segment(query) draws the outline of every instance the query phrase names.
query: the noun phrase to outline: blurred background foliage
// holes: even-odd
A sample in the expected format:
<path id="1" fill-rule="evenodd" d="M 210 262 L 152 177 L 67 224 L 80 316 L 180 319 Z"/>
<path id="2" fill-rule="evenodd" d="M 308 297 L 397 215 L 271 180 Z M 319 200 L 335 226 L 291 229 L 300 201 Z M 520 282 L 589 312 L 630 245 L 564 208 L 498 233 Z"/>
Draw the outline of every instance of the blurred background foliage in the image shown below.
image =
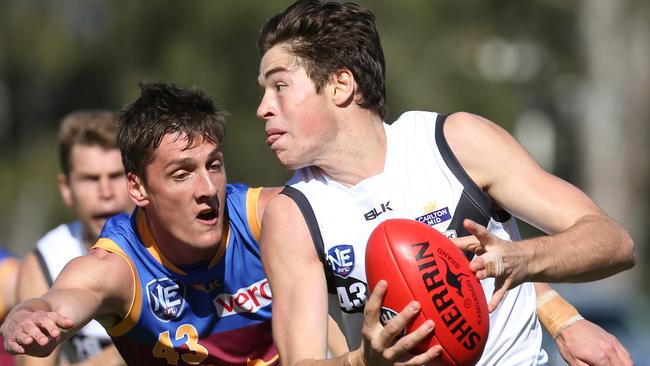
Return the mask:
<path id="1" fill-rule="evenodd" d="M 648 289 L 648 251 L 649 157 L 650 3 L 641 0 L 521 1 L 361 0 L 375 12 L 386 56 L 389 121 L 408 109 L 432 110 L 444 113 L 462 110 L 482 115 L 511 131 L 545 168 L 585 190 L 602 207 L 631 232 L 636 242 L 639 262 L 633 270 L 596 283 L 558 289 L 636 350 L 648 346 L 646 310 Z M 229 179 L 256 185 L 280 185 L 289 177 L 266 147 L 263 125 L 254 115 L 261 94 L 256 84 L 259 58 L 255 46 L 255 35 L 265 19 L 288 6 L 289 1 L 196 0 L 192 1 L 62 0 L 0 0 L 0 242 L 20 255 L 32 249 L 36 240 L 50 228 L 73 217 L 60 201 L 54 180 L 58 167 L 55 132 L 62 116 L 76 109 L 100 108 L 118 110 L 139 95 L 138 81 L 162 80 L 186 87 L 197 85 L 215 97 L 231 113 L 225 147 Z M 525 235 L 540 235 L 535 229 L 525 226 Z"/>

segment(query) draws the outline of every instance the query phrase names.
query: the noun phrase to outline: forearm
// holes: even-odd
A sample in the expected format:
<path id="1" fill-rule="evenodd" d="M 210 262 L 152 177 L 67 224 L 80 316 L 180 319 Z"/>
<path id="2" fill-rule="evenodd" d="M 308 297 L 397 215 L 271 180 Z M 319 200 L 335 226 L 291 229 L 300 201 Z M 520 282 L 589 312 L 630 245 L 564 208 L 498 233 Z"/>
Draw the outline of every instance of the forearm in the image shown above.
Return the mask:
<path id="1" fill-rule="evenodd" d="M 554 235 L 525 240 L 516 244 L 526 253 L 527 273 L 526 281 L 553 282 L 585 282 L 601 279 L 632 267 L 635 261 L 634 256 L 634 244 L 628 234 L 614 220 L 602 215 L 586 215 L 565 231 Z"/>

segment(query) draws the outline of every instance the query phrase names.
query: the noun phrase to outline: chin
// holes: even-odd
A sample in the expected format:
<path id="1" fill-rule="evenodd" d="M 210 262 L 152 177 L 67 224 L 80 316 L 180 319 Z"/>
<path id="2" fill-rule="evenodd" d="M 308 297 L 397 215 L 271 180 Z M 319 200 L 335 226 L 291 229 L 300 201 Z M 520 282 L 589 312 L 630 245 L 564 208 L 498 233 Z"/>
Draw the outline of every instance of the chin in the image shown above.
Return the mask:
<path id="1" fill-rule="evenodd" d="M 214 232 L 206 233 L 196 238 L 195 246 L 202 248 L 212 248 L 216 246 L 221 242 L 222 236 L 221 230 L 218 232 Z"/>
<path id="2" fill-rule="evenodd" d="M 281 158 L 283 157 L 277 156 L 278 159 L 283 168 L 290 170 L 295 170 L 308 166 L 308 164 L 304 162 L 301 162 L 285 158 Z"/>

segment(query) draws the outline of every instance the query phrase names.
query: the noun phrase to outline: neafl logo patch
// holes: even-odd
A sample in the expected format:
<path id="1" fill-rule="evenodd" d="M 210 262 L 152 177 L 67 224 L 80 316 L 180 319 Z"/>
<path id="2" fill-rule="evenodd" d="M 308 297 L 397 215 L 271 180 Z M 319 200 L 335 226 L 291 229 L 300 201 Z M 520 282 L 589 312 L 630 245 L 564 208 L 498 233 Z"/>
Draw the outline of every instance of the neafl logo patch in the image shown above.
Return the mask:
<path id="1" fill-rule="evenodd" d="M 330 248 L 327 255 L 327 260 L 334 274 L 340 277 L 345 278 L 350 275 L 355 265 L 355 259 L 354 248 L 350 245 L 337 245 L 337 246 Z"/>
<path id="2" fill-rule="evenodd" d="M 180 316 L 183 310 L 185 303 L 184 297 L 185 295 L 185 287 L 180 283 L 178 283 L 168 278 L 154 279 L 147 284 L 147 295 L 150 308 L 154 315 L 163 322 L 167 322 Z"/>

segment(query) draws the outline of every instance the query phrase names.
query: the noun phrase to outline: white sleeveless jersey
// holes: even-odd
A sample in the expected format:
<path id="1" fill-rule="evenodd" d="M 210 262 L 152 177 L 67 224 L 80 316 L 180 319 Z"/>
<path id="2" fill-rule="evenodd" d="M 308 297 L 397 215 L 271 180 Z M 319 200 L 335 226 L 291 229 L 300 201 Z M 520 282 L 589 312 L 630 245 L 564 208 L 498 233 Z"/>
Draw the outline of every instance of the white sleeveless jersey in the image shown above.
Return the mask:
<path id="1" fill-rule="evenodd" d="M 50 287 L 65 265 L 74 258 L 87 254 L 88 251 L 83 241 L 80 222 L 75 221 L 70 223 L 60 225 L 50 231 L 37 242 L 35 252 L 43 273 Z M 100 352 L 103 347 L 111 344 L 110 338 L 103 327 L 96 320 L 92 320 L 72 337 L 62 345 L 62 353 L 68 362 L 75 363 L 86 359 Z"/>
<path id="2" fill-rule="evenodd" d="M 393 125 L 384 124 L 387 138 L 387 154 L 383 173 L 366 179 L 350 188 L 332 180 L 315 166 L 298 170 L 283 192 L 296 201 L 306 219 L 318 254 L 323 262 L 330 294 L 330 314 L 336 319 L 347 338 L 350 350 L 360 346 L 364 304 L 368 294 L 365 270 L 365 247 L 372 230 L 381 222 L 391 218 L 407 218 L 423 222 L 452 237 L 469 235 L 462 226 L 463 219 L 470 218 L 486 226 L 489 231 L 503 239 L 512 241 L 520 239 L 514 218 L 494 204 L 490 198 L 470 179 L 451 152 L 442 132 L 444 117 L 435 113 L 414 111 L 403 114 Z M 480 365 L 538 365 L 547 363 L 547 355 L 541 348 L 542 332 L 535 313 L 535 291 L 532 283 L 525 283 L 509 291 L 498 308 L 490 316 L 490 332 Z M 481 282 L 487 299 L 491 298 L 495 281 L 490 278 Z"/>

